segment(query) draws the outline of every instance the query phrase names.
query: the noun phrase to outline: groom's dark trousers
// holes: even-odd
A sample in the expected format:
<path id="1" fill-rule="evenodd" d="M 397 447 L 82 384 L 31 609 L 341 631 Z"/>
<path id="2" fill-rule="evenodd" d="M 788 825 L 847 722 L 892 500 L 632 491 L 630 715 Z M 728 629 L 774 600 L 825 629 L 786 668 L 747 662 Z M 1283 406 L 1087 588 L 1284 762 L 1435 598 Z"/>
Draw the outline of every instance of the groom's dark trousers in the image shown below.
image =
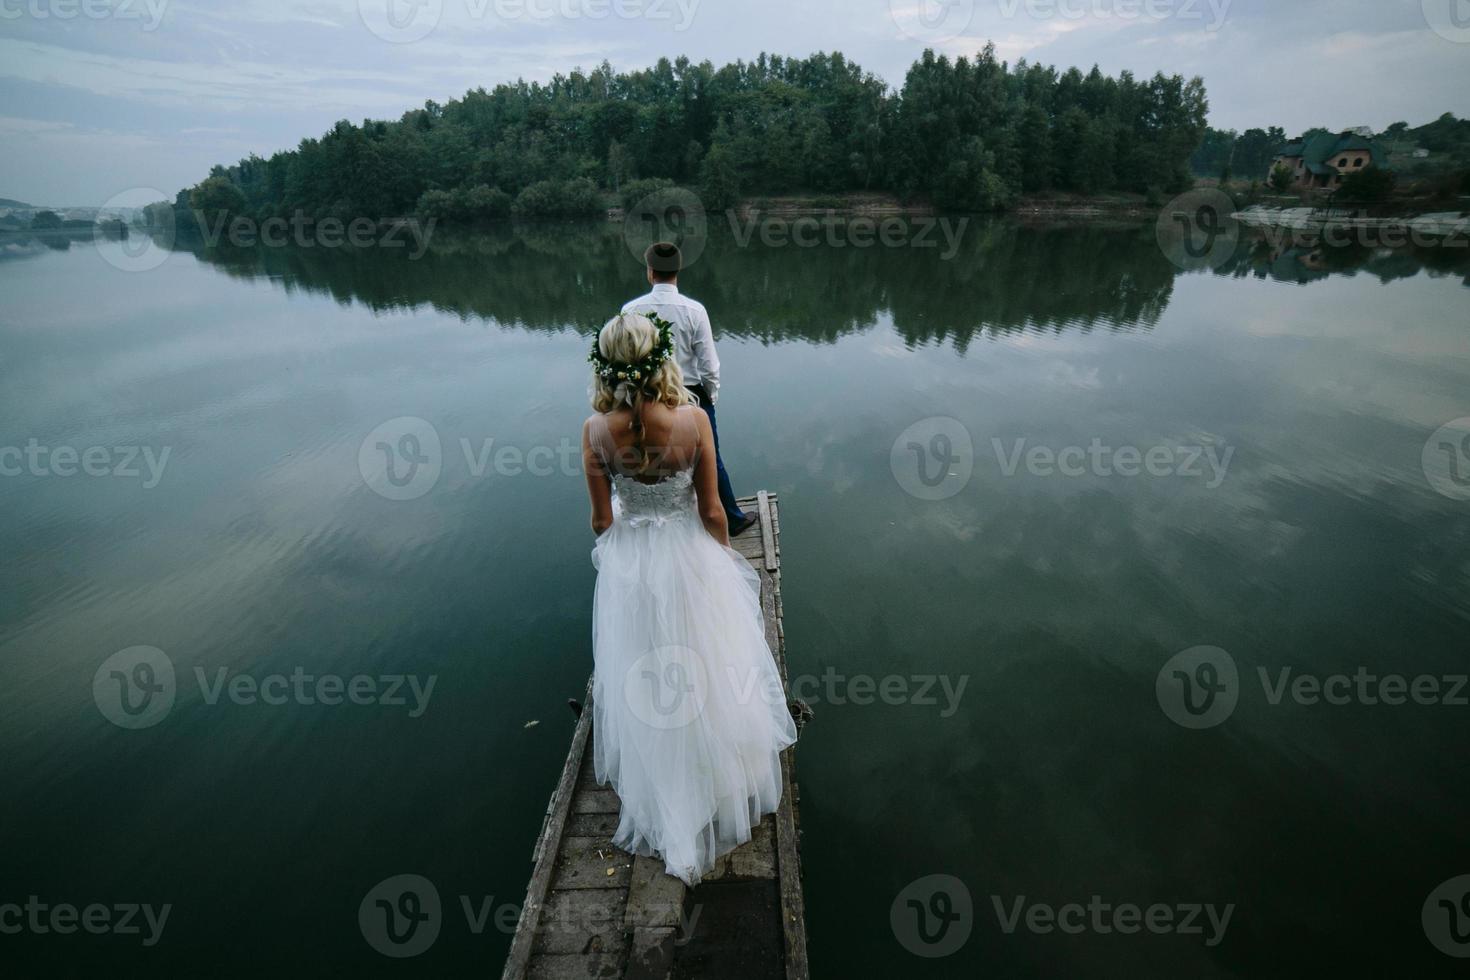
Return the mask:
<path id="1" fill-rule="evenodd" d="M 719 438 L 715 410 L 703 385 L 687 386 L 688 390 L 697 396 L 700 405 L 708 417 L 715 442 L 719 497 L 729 522 L 743 521 L 746 517 L 737 504 L 732 486 L 719 451 Z"/>

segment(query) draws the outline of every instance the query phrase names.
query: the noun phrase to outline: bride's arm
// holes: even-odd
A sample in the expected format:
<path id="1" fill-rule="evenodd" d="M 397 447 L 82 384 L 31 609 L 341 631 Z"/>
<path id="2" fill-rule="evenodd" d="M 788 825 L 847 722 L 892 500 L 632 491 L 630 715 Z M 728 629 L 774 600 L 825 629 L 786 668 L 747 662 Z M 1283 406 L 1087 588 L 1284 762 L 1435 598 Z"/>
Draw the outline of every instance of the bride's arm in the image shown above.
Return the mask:
<path id="1" fill-rule="evenodd" d="M 703 411 L 696 408 L 690 413 L 696 420 L 698 428 L 698 440 L 694 479 L 701 521 L 710 535 L 723 545 L 729 547 L 728 524 L 724 509 L 719 497 L 717 462 L 713 433 L 708 418 Z"/>
<path id="2" fill-rule="evenodd" d="M 583 431 L 582 442 L 582 454 L 591 508 L 591 525 L 596 535 L 600 536 L 613 524 L 610 481 L 604 465 L 591 445 L 590 428 L 590 418 Z"/>

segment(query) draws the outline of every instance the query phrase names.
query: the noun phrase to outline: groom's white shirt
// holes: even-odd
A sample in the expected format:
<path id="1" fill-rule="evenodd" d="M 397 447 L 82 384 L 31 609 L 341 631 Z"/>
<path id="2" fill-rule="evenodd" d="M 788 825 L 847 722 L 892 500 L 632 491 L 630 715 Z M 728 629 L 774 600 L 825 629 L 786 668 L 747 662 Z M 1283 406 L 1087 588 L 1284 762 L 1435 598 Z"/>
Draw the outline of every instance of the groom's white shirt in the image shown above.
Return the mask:
<path id="1" fill-rule="evenodd" d="M 652 313 L 670 322 L 673 327 L 676 359 L 687 385 L 703 385 L 713 406 L 718 397 L 720 382 L 720 363 L 715 348 L 710 321 L 704 306 L 697 301 L 680 293 L 674 284 L 660 283 L 654 285 L 651 292 L 625 304 L 621 312 Z"/>

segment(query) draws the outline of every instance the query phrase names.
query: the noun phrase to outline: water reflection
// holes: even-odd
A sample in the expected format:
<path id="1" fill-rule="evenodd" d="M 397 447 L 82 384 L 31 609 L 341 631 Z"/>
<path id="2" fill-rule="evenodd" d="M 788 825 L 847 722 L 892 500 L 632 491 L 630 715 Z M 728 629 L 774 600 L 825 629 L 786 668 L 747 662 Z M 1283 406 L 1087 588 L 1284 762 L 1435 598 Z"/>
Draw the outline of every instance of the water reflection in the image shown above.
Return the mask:
<path id="1" fill-rule="evenodd" d="M 1179 271 L 1160 253 L 1151 224 L 1057 222 L 1044 224 L 967 219 L 950 258 L 941 247 L 778 247 L 714 221 L 703 254 L 684 276 L 686 288 L 720 313 L 718 327 L 724 334 L 766 341 L 828 342 L 868 328 L 885 312 L 908 345 L 946 341 L 963 351 L 978 337 L 1028 331 L 1152 328 L 1168 306 Z M 500 227 L 472 234 L 437 232 L 417 260 L 407 248 L 208 247 L 196 241 L 177 245 L 230 276 L 278 280 L 286 290 L 322 293 L 381 312 L 421 307 L 530 329 L 591 331 L 607 314 L 606 296 L 627 293 L 638 278 L 638 263 L 616 223 Z M 1470 256 L 1465 249 L 1288 248 L 1245 237 L 1217 274 L 1307 283 L 1335 275 L 1372 275 L 1385 282 L 1426 272 L 1470 277 Z"/>
<path id="2" fill-rule="evenodd" d="M 1409 246 L 1398 248 L 1371 247 L 1355 244 L 1333 246 L 1291 241 L 1279 242 L 1265 236 L 1244 239 L 1229 260 L 1217 270 L 1220 274 L 1239 278 L 1249 276 L 1283 282 L 1305 284 L 1324 280 L 1335 275 L 1347 276 L 1368 275 L 1383 283 L 1411 278 L 1425 272 L 1432 276 L 1458 276 L 1470 287 L 1470 249 L 1463 238 L 1447 240 L 1432 246 Z"/>
<path id="3" fill-rule="evenodd" d="M 735 228 L 714 222 L 704 253 L 683 277 L 686 289 L 718 312 L 722 334 L 765 341 L 829 342 L 873 326 L 885 310 L 908 345 L 947 340 L 963 350 L 979 335 L 1035 330 L 1151 327 L 1168 304 L 1176 271 L 1156 248 L 1150 227 L 1025 226 L 1003 221 L 968 221 L 951 258 L 941 259 L 937 247 L 806 248 L 763 244 L 757 235 L 742 245 Z M 638 277 L 638 264 L 616 224 L 498 229 L 472 235 L 437 234 L 420 260 L 383 249 L 190 248 L 202 260 L 234 276 L 278 279 L 286 288 L 322 292 L 381 311 L 428 305 L 441 311 L 539 330 L 571 328 L 590 333 L 609 313 L 605 296 L 627 293 Z"/>
<path id="4" fill-rule="evenodd" d="M 1426 436 L 1466 411 L 1469 372 L 1458 252 L 1277 251 L 1247 239 L 1218 274 L 1181 274 L 1159 253 L 1151 224 L 970 222 L 949 261 L 937 249 L 744 246 L 721 227 L 686 282 L 714 310 L 728 367 L 727 456 L 744 489 L 777 489 L 790 517 L 786 619 L 799 672 L 970 678 L 961 709 L 946 719 L 929 707 L 821 703 L 800 755 L 808 916 L 819 975 L 1068 975 L 1267 975 L 1286 962 L 1344 974 L 1427 975 L 1434 964 L 1415 917 L 1429 885 L 1463 869 L 1465 799 L 1454 712 L 1270 704 L 1258 690 L 1213 738 L 1175 728 L 1155 703 L 1158 666 L 1186 646 L 1217 643 L 1254 671 L 1462 673 L 1470 530 L 1463 503 L 1434 493 L 1420 467 Z M 434 236 L 430 251 L 184 247 L 157 271 L 126 275 L 113 252 L 84 246 L 0 266 L 8 314 L 0 319 L 0 445 L 172 446 L 169 476 L 152 491 L 122 479 L 0 479 L 0 664 L 10 698 L 0 712 L 0 840 L 21 893 L 176 902 L 178 930 L 140 966 L 115 946 L 87 947 L 93 971 L 178 973 L 265 934 L 258 958 L 304 973 L 387 974 L 351 916 L 373 882 L 411 868 L 453 895 L 521 895 L 527 863 L 572 723 L 561 702 L 586 682 L 592 574 L 581 477 L 475 474 L 463 447 L 559 445 L 586 417 L 584 334 L 641 283 L 617 225 Z M 1016 943 L 992 930 L 928 972 L 889 938 L 887 910 L 906 881 L 945 870 L 997 894 L 1240 902 L 1229 946 Z M 205 702 L 197 682 L 158 729 L 119 739 L 92 703 L 92 677 L 106 656 L 138 643 L 166 650 L 186 680 L 195 672 L 441 674 L 440 693 L 423 719 L 304 707 L 247 712 Z M 1010 448 L 1087 446 L 1095 437 L 1112 446 L 1234 446 L 1229 481 L 1048 476 L 1003 469 Z M 444 440 L 444 475 L 434 492 L 412 503 L 384 500 L 365 486 L 359 448 L 377 425 L 407 415 L 431 420 Z M 939 503 L 905 494 L 889 451 L 909 424 L 942 414 L 972 432 L 977 459 L 965 491 Z M 435 976 L 468 975 L 500 961 L 509 935 L 446 930 L 432 954 Z M 1323 921 L 1375 932 L 1374 949 L 1335 944 Z"/>
<path id="5" fill-rule="evenodd" d="M 712 219 L 703 254 L 684 277 L 685 287 L 719 312 L 718 329 L 724 334 L 763 341 L 829 342 L 872 327 L 885 312 L 908 345 L 947 341 L 963 351 L 977 338 L 1026 331 L 1153 328 L 1168 306 L 1179 271 L 1159 250 L 1152 223 L 1055 221 L 1042 223 L 980 218 L 948 218 L 956 232 L 954 240 L 888 247 L 774 245 L 722 219 Z M 590 224 L 505 226 L 470 233 L 436 230 L 422 254 L 406 240 L 398 247 L 239 247 L 183 237 L 172 245 L 235 278 L 271 278 L 290 292 L 322 293 L 381 312 L 428 307 L 467 319 L 484 319 L 533 330 L 592 330 L 607 316 L 606 296 L 624 294 L 637 282 L 639 264 L 616 222 Z M 1336 276 L 1369 275 L 1384 283 L 1421 274 L 1459 276 L 1470 286 L 1470 248 L 1409 246 L 1395 249 L 1305 244 L 1247 233 L 1215 274 L 1305 284 Z M 0 259 L 26 258 L 91 242 L 86 236 L 38 238 L 13 232 L 0 245 Z"/>

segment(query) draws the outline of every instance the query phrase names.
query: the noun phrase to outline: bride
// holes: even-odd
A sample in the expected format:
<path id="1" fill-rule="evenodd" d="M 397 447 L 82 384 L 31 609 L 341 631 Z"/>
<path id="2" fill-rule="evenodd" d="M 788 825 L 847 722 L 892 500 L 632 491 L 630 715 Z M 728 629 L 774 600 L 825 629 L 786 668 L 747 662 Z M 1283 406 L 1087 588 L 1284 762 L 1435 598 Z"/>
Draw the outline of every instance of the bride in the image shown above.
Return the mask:
<path id="1" fill-rule="evenodd" d="M 720 856 L 750 839 L 753 825 L 779 805 L 782 784 L 779 753 L 797 738 L 772 653 L 765 640 L 757 574 L 729 544 L 725 513 L 718 495 L 714 442 L 710 424 L 682 383 L 668 323 L 624 313 L 606 323 L 593 346 L 592 404 L 596 412 L 584 425 L 583 450 L 595 544 L 593 735 L 595 778 L 614 787 L 622 803 L 614 844 L 632 853 L 661 856 L 669 873 L 694 886 Z"/>

